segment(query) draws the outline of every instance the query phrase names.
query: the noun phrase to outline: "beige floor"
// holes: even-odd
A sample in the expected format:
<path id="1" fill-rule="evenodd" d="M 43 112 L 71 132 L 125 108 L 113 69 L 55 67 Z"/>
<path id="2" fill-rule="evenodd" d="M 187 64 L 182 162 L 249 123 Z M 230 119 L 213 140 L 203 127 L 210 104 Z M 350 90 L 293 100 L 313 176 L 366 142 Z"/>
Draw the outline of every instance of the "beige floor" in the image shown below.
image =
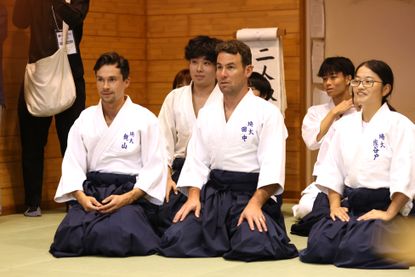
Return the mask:
<path id="1" fill-rule="evenodd" d="M 221 258 L 176 259 L 157 256 L 120 258 L 88 257 L 56 259 L 51 256 L 48 251 L 54 232 L 64 215 L 64 211 L 49 211 L 39 218 L 26 218 L 19 214 L 17 215 L 0 216 L 0 276 L 4 277 L 15 276 L 69 276 L 73 277 L 88 276 L 167 276 L 171 277 L 178 276 L 221 276 L 238 277 L 242 276 L 257 277 L 271 276 L 276 277 L 304 276 L 317 277 L 331 276 L 335 277 L 350 276 L 356 277 L 363 276 L 415 276 L 415 266 L 408 270 L 366 270 L 344 269 L 337 268 L 331 265 L 313 265 L 301 263 L 298 258 L 289 260 L 247 263 L 226 261 Z M 306 239 L 298 236 L 291 236 L 293 242 L 300 250 L 306 246 Z M 287 226 L 291 225 L 293 220 L 289 213 L 290 205 L 285 205 L 284 210 L 286 217 Z"/>

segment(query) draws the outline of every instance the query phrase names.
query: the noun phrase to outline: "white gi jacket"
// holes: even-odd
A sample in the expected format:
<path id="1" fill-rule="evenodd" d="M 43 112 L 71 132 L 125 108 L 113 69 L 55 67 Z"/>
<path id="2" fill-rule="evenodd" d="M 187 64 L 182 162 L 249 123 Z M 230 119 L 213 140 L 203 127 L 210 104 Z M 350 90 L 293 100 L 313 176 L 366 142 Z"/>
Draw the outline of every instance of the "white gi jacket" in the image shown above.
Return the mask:
<path id="1" fill-rule="evenodd" d="M 399 192 L 407 196 L 412 200 L 415 192 L 415 127 L 409 119 L 399 113 L 391 111 L 385 103 L 377 112 L 367 124 L 362 121 L 362 112 L 357 112 L 336 122 L 334 134 L 332 138 L 327 156 L 322 165 L 322 169 L 318 175 L 316 182 L 321 190 L 325 191 L 329 188 L 341 194 L 343 193 L 344 185 L 354 188 L 362 187 L 371 189 L 382 188 L 390 188 L 391 198 L 394 193 Z M 410 200 L 401 211 L 402 215 L 407 215 L 412 205 Z"/>
<path id="2" fill-rule="evenodd" d="M 159 115 L 160 127 L 166 144 L 167 160 L 169 166 L 171 166 L 174 159 L 177 158 L 185 158 L 187 146 L 196 120 L 196 116 L 194 111 L 192 99 L 192 82 L 190 85 L 181 87 L 173 90 L 166 97 L 161 108 Z M 217 100 L 221 101 L 223 96 L 217 84 L 206 101 L 205 106 Z"/>
<path id="3" fill-rule="evenodd" d="M 164 202 L 167 170 L 163 153 L 161 134 L 156 116 L 146 109 L 133 103 L 128 96 L 125 102 L 109 127 L 105 121 L 101 103 L 84 110 L 72 126 L 68 136 L 68 143 L 62 165 L 62 174 L 55 197 L 55 202 L 63 202 L 76 199 L 70 194 L 77 190 L 83 190 L 82 185 L 86 177 L 86 173 L 92 171 L 133 175 L 137 176 L 135 185 L 146 193 L 146 198 L 151 202 L 158 205 Z"/>
<path id="4" fill-rule="evenodd" d="M 235 109 L 226 123 L 223 101 L 217 101 L 201 109 L 189 144 L 188 155 L 178 182 L 178 187 L 186 193 L 186 187 L 196 187 L 201 188 L 208 180 L 210 170 L 216 169 L 249 173 L 259 173 L 258 188 L 272 184 L 279 184 L 279 189 L 274 193 L 279 194 L 283 192 L 285 177 L 285 142 L 288 135 L 282 114 L 275 105 L 255 96 L 250 89 Z"/>

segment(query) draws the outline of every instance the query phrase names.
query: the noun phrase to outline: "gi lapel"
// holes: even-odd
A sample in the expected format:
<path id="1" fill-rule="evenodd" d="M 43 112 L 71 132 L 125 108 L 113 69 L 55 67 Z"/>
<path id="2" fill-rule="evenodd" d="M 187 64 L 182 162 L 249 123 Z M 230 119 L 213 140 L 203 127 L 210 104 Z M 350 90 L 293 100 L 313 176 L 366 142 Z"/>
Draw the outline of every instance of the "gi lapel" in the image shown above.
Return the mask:
<path id="1" fill-rule="evenodd" d="M 110 126 L 109 126 L 102 132 L 101 136 L 92 153 L 90 164 L 90 168 L 97 168 L 97 164 L 101 159 L 102 155 L 113 145 L 117 138 L 120 134 L 120 130 L 128 119 L 128 109 L 131 105 L 131 101 L 128 95 L 124 104 L 117 114 Z M 102 104 L 100 103 L 98 107 L 97 112 L 96 118 L 101 120 L 103 116 Z"/>

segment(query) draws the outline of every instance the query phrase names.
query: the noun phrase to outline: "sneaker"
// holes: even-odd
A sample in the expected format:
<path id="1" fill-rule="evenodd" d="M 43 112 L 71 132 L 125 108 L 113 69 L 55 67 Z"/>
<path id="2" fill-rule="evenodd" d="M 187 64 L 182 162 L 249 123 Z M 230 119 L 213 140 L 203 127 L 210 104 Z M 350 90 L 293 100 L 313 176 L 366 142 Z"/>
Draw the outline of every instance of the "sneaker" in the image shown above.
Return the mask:
<path id="1" fill-rule="evenodd" d="M 29 217 L 38 217 L 42 215 L 41 212 L 41 210 L 39 206 L 35 207 L 28 207 L 26 211 L 24 212 L 24 216 Z"/>

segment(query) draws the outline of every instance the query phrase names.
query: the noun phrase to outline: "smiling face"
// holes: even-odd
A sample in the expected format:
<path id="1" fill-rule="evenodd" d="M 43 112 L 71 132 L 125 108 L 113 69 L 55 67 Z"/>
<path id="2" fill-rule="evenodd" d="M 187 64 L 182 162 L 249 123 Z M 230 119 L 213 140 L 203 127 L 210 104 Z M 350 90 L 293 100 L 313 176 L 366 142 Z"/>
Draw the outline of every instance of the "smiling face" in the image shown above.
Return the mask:
<path id="1" fill-rule="evenodd" d="M 248 79 L 253 69 L 251 65 L 243 66 L 240 54 L 232 54 L 224 52 L 220 52 L 217 59 L 216 76 L 220 90 L 222 91 L 224 95 L 236 95 L 242 91 L 248 91 Z"/>
<path id="2" fill-rule="evenodd" d="M 123 103 L 125 95 L 125 90 L 129 85 L 129 78 L 124 80 L 120 70 L 116 65 L 103 65 L 96 73 L 96 81 L 97 87 L 101 100 L 105 104 L 118 105 Z"/>
<path id="3" fill-rule="evenodd" d="M 365 80 L 370 80 L 374 81 L 372 87 L 364 87 L 362 81 L 357 87 L 353 87 L 354 97 L 356 102 L 364 108 L 362 109 L 378 109 L 382 104 L 382 97 L 388 94 L 390 90 L 390 85 L 388 84 L 384 85 L 382 81 L 378 75 L 370 69 L 363 65 L 358 70 L 356 73 L 355 80 L 361 81 Z"/>

